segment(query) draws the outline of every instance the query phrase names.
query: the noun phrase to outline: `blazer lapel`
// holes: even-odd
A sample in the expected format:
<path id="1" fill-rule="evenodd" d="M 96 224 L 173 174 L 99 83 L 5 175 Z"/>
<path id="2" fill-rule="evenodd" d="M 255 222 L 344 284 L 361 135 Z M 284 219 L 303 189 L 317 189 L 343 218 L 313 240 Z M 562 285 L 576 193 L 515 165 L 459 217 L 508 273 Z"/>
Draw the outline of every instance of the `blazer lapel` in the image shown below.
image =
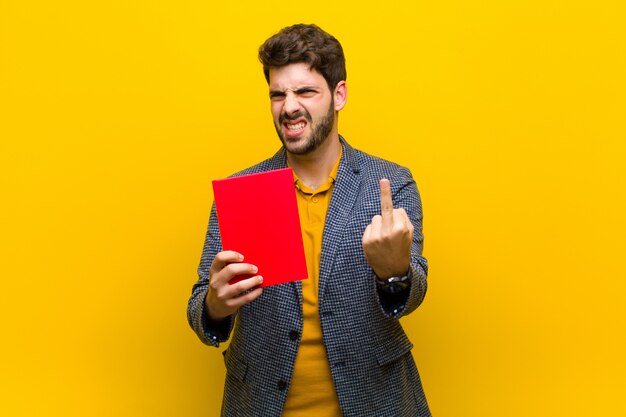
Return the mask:
<path id="1" fill-rule="evenodd" d="M 323 297 L 325 286 L 329 279 L 334 259 L 340 243 L 359 191 L 359 184 L 361 179 L 359 175 L 360 169 L 358 165 L 357 156 L 353 148 L 340 135 L 340 139 L 343 146 L 343 156 L 340 162 L 338 172 L 325 222 L 322 243 L 322 249 L 320 265 L 319 290 L 318 295 L 320 302 Z"/>

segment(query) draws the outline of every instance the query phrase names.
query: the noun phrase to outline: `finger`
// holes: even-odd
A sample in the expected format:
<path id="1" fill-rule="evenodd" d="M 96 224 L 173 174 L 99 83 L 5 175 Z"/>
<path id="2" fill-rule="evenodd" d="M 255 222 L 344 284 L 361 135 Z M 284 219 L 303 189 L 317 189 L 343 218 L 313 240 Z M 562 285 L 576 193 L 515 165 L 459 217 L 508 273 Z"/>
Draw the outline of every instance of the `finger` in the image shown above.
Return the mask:
<path id="1" fill-rule="evenodd" d="M 406 226 L 411 232 L 414 230 L 414 227 L 404 208 L 400 208 L 398 209 L 397 209 L 400 214 L 400 215 Z"/>
<path id="2" fill-rule="evenodd" d="M 380 179 L 380 197 L 381 207 L 382 225 L 384 229 L 391 229 L 393 222 L 393 205 L 390 186 L 390 183 L 388 179 Z"/>
<path id="3" fill-rule="evenodd" d="M 393 212 L 394 224 L 394 228 L 397 230 L 406 230 L 409 228 L 409 224 L 410 222 L 406 213 L 403 208 L 398 208 L 400 209 L 394 209 Z"/>
<path id="4" fill-rule="evenodd" d="M 383 219 L 381 215 L 375 215 L 372 219 L 371 225 L 370 236 L 375 238 L 380 236 L 383 226 Z"/>
<path id="5" fill-rule="evenodd" d="M 252 264 L 244 263 L 231 263 L 222 270 L 223 274 L 228 276 L 227 282 L 239 275 L 255 275 L 258 271 L 258 267 Z"/>
<path id="6" fill-rule="evenodd" d="M 228 305 L 232 308 L 238 308 L 253 301 L 261 295 L 264 289 L 259 287 L 251 291 L 236 298 L 229 300 Z"/>
<path id="7" fill-rule="evenodd" d="M 247 278 L 237 282 L 237 283 L 227 286 L 227 288 L 224 292 L 224 296 L 227 298 L 234 298 L 238 296 L 245 291 L 251 290 L 258 286 L 262 284 L 263 280 L 262 276 L 252 276 L 254 277 Z"/>
<path id="8" fill-rule="evenodd" d="M 366 228 L 363 234 L 362 239 L 362 243 L 365 243 L 369 241 L 371 235 L 371 231 L 372 227 L 370 223 Z"/>
<path id="9" fill-rule="evenodd" d="M 242 254 L 234 251 L 222 251 L 217 254 L 214 259 L 210 268 L 212 273 L 218 272 L 222 269 L 227 265 L 234 262 L 242 262 L 244 258 Z"/>
<path id="10" fill-rule="evenodd" d="M 230 281 L 234 278 L 239 275 L 253 275 L 257 273 L 258 269 L 255 265 L 246 263 L 230 263 L 220 270 L 211 276 L 211 280 L 214 284 L 214 286 L 220 286 Z"/>

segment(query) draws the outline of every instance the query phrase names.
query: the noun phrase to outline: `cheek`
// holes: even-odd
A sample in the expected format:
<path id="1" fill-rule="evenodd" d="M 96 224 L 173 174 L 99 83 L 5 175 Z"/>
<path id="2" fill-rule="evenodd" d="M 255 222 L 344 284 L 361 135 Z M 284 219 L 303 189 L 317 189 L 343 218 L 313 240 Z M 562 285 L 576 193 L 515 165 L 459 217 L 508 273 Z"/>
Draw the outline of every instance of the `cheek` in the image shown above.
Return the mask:
<path id="1" fill-rule="evenodd" d="M 276 123 L 278 123 L 278 120 L 280 115 L 282 111 L 282 104 L 280 103 L 272 103 L 271 106 L 271 110 L 272 116 Z"/>
<path id="2" fill-rule="evenodd" d="M 312 115 L 319 118 L 321 117 L 325 117 L 327 114 L 331 105 L 331 104 L 330 100 L 317 100 L 308 107 L 310 110 Z"/>

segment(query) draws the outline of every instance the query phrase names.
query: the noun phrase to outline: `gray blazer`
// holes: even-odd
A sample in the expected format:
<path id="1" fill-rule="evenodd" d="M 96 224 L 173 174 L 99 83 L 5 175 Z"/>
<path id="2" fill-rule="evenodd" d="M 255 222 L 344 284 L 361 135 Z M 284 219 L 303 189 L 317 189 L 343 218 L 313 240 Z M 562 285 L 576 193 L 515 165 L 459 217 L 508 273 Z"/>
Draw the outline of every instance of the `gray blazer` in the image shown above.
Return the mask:
<path id="1" fill-rule="evenodd" d="M 426 293 L 427 261 L 422 255 L 422 209 L 417 187 L 408 169 L 354 149 L 341 137 L 343 152 L 326 219 L 322 247 L 319 283 L 319 311 L 323 337 L 343 416 L 370 417 L 431 416 L 415 364 L 411 353 L 412 345 L 398 320 L 402 316 L 410 313 L 420 305 Z M 204 300 L 208 289 L 209 269 L 214 256 L 222 249 L 215 209 L 213 205 L 199 269 L 199 279 L 193 287 L 188 306 L 188 318 L 190 325 L 204 343 L 217 347 L 233 333 L 232 341 L 224 354 L 227 371 L 221 416 L 254 417 L 280 417 L 288 391 L 302 329 L 302 303 L 301 282 L 293 282 L 265 288 L 261 297 L 240 309 L 235 320 L 234 315 L 217 327 L 207 321 L 204 310 Z M 398 295 L 386 294 L 377 289 L 373 273 L 364 256 L 361 240 L 364 231 L 374 215 L 380 214 L 380 178 L 390 178 L 394 208 L 404 207 L 414 226 L 409 289 Z M 283 147 L 273 157 L 235 175 L 261 172 L 286 167 L 286 155 Z"/>

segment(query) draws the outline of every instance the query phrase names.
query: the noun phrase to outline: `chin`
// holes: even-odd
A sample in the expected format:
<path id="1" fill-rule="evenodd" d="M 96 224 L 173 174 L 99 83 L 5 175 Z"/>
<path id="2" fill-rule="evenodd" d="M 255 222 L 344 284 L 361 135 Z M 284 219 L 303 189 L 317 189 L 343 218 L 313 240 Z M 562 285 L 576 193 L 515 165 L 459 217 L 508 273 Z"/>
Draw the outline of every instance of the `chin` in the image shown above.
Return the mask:
<path id="1" fill-rule="evenodd" d="M 300 155 L 306 154 L 312 150 L 309 142 L 306 138 L 300 137 L 289 138 L 285 138 L 281 136 L 280 139 L 283 145 L 288 152 L 293 154 Z"/>
<path id="2" fill-rule="evenodd" d="M 304 144 L 295 144 L 291 146 L 290 145 L 286 145 L 285 147 L 288 152 L 295 155 L 305 155 L 311 152 L 314 149 L 309 149 L 309 147 Z"/>

